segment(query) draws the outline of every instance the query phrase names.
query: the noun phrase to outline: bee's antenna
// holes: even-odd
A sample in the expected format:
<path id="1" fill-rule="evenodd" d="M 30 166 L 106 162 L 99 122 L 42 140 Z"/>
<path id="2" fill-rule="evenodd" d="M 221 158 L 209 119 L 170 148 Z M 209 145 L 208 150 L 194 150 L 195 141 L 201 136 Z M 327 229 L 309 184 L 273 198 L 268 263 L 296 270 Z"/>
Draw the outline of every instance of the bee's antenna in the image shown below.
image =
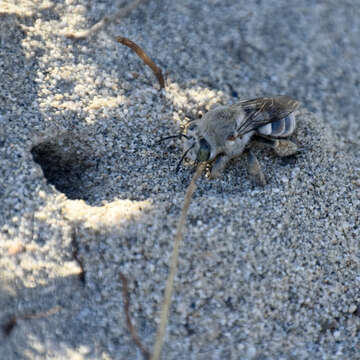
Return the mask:
<path id="1" fill-rule="evenodd" d="M 186 135 L 182 133 L 175 135 L 173 135 L 162 138 L 156 142 L 158 143 L 162 142 L 162 141 L 174 138 L 179 138 L 179 140 L 182 136 L 183 137 L 189 140 L 190 138 Z"/>
<path id="2" fill-rule="evenodd" d="M 190 150 L 195 146 L 195 143 L 191 145 L 183 154 L 180 160 L 177 165 L 175 172 L 177 173 L 179 171 L 181 164 Z"/>

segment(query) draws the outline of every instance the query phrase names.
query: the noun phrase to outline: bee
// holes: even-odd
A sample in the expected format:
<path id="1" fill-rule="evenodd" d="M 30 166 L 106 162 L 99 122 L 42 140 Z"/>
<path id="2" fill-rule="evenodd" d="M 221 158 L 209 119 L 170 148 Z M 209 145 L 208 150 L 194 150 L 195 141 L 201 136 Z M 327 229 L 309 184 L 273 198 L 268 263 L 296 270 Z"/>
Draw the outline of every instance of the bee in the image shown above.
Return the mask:
<path id="1" fill-rule="evenodd" d="M 287 96 L 276 96 L 274 97 L 264 97 L 242 101 L 230 106 L 218 106 L 208 112 L 201 118 L 190 122 L 183 133 L 165 138 L 161 140 L 177 137 L 184 137 L 184 152 L 177 166 L 177 171 L 185 158 L 198 162 L 207 162 L 212 165 L 209 176 L 211 178 L 217 178 L 222 174 L 229 161 L 245 152 L 248 160 L 248 173 L 257 184 L 264 186 L 266 182 L 258 160 L 250 148 L 253 141 L 260 142 L 272 148 L 279 157 L 291 156 L 302 150 L 293 142 L 285 138 L 293 134 L 296 127 L 296 120 L 294 112 L 299 107 L 299 102 Z"/>

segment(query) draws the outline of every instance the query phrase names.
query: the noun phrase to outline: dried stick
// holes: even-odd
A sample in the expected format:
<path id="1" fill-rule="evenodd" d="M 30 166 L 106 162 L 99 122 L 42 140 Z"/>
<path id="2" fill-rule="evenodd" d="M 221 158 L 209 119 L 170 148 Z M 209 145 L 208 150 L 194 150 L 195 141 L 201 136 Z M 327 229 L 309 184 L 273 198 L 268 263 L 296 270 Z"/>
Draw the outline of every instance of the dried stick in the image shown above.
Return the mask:
<path id="1" fill-rule="evenodd" d="M 146 360 L 150 358 L 150 353 L 146 350 L 142 344 L 138 335 L 132 323 L 129 311 L 130 301 L 129 297 L 128 284 L 127 277 L 126 279 L 125 275 L 120 272 L 119 276 L 122 282 L 122 289 L 124 305 L 124 311 L 126 318 L 126 323 L 131 336 L 133 340 L 142 353 L 143 356 Z"/>
<path id="2" fill-rule="evenodd" d="M 57 305 L 46 311 L 40 312 L 38 312 L 34 314 L 25 314 L 19 317 L 19 316 L 16 318 L 21 319 L 25 319 L 25 320 L 42 318 L 50 316 L 55 314 L 61 310 L 62 310 L 62 307 L 58 305 Z"/>
<path id="3" fill-rule="evenodd" d="M 149 66 L 157 78 L 160 85 L 160 88 L 164 88 L 165 84 L 161 69 L 157 66 L 145 52 L 135 43 L 127 38 L 118 36 L 116 39 L 118 42 L 132 49 L 143 61 L 147 66 Z"/>
<path id="4" fill-rule="evenodd" d="M 34 313 L 35 314 L 27 313 L 28 314 L 13 315 L 6 323 L 2 325 L 3 331 L 6 336 L 9 336 L 13 329 L 16 325 L 18 320 L 26 320 L 42 318 L 50 316 L 55 314 L 63 309 L 62 307 L 57 305 L 53 307 L 46 311 Z"/>
<path id="5" fill-rule="evenodd" d="M 122 8 L 114 14 L 109 16 L 105 16 L 98 22 L 91 27 L 91 28 L 73 33 L 74 32 L 68 32 L 64 34 L 67 38 L 77 40 L 84 39 L 93 35 L 97 33 L 108 24 L 118 19 L 126 17 L 126 16 L 142 2 L 145 0 L 135 0 L 135 1 Z"/>
<path id="6" fill-rule="evenodd" d="M 200 176 L 204 169 L 204 163 L 199 165 L 187 189 L 182 210 L 180 219 L 178 224 L 174 242 L 174 246 L 171 259 L 170 270 L 167 281 L 165 290 L 163 306 L 162 306 L 160 323 L 158 327 L 156 340 L 152 355 L 151 360 L 159 360 L 164 341 L 166 328 L 168 320 L 168 316 L 171 303 L 171 299 L 174 285 L 174 279 L 176 274 L 178 262 L 180 244 L 183 237 L 183 233 L 186 217 L 188 211 L 192 196 L 196 188 L 196 181 Z"/>
<path id="7" fill-rule="evenodd" d="M 72 230 L 71 238 L 72 238 L 71 244 L 73 248 L 73 250 L 72 254 L 74 259 L 78 264 L 80 268 L 81 272 L 77 275 L 79 276 L 79 280 L 85 285 L 86 281 L 85 268 L 82 260 L 80 259 L 79 254 L 79 245 L 77 237 L 77 229 L 75 226 Z"/>

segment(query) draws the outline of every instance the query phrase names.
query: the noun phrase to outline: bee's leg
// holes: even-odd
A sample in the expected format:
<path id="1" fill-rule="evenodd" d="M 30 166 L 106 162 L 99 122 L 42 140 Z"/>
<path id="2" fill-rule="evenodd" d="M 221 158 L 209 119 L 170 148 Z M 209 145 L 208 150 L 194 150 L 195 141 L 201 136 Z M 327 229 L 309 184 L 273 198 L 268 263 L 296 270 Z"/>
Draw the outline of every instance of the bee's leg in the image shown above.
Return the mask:
<path id="1" fill-rule="evenodd" d="M 281 157 L 285 157 L 293 155 L 303 150 L 303 149 L 298 147 L 298 145 L 293 142 L 289 140 L 283 139 L 273 139 L 265 137 L 259 136 L 254 136 L 253 139 L 256 142 L 258 142 L 270 147 L 274 150 L 277 155 Z"/>
<path id="2" fill-rule="evenodd" d="M 274 148 L 275 153 L 279 156 L 281 157 L 285 157 L 293 155 L 294 155 L 304 150 L 298 146 L 298 145 L 291 141 L 289 140 L 279 139 L 277 140 L 276 141 L 276 145 Z"/>
<path id="3" fill-rule="evenodd" d="M 212 168 L 210 174 L 210 178 L 215 179 L 213 178 L 218 178 L 223 172 L 227 164 L 231 159 L 231 157 L 227 155 L 223 154 L 217 156 L 212 165 Z"/>
<path id="4" fill-rule="evenodd" d="M 266 180 L 258 160 L 257 159 L 255 155 L 252 151 L 248 149 L 246 152 L 247 152 L 247 161 L 248 159 L 247 169 L 249 174 L 252 179 L 257 185 L 264 186 L 266 185 Z"/>

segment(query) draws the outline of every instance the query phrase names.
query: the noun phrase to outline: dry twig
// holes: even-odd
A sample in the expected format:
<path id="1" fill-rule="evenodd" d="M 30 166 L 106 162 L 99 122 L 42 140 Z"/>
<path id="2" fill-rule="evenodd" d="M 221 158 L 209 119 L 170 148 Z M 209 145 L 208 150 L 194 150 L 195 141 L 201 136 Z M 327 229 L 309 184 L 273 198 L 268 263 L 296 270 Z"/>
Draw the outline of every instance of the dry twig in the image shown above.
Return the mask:
<path id="1" fill-rule="evenodd" d="M 72 243 L 73 250 L 72 254 L 74 259 L 78 264 L 81 270 L 79 274 L 78 273 L 79 279 L 84 286 L 86 282 L 85 269 L 84 265 L 82 261 L 79 256 L 79 245 L 77 237 L 77 229 L 75 226 L 72 230 L 71 239 L 72 237 L 71 245 Z"/>
<path id="2" fill-rule="evenodd" d="M 59 306 L 55 306 L 46 311 L 34 313 L 33 314 L 29 313 L 28 314 L 12 315 L 8 321 L 4 324 L 2 326 L 3 331 L 6 336 L 9 336 L 12 331 L 16 325 L 18 320 L 26 320 L 42 318 L 50 316 L 62 310 L 62 307 Z"/>
<path id="3" fill-rule="evenodd" d="M 174 279 L 176 274 L 179 254 L 179 249 L 183 234 L 186 217 L 190 204 L 192 196 L 196 188 L 196 181 L 200 176 L 204 169 L 205 164 L 200 164 L 197 169 L 187 189 L 182 210 L 175 237 L 170 267 L 170 271 L 168 277 L 165 290 L 163 306 L 161 312 L 161 316 L 160 323 L 158 327 L 157 336 L 152 355 L 151 360 L 159 360 L 164 341 L 166 328 L 168 320 L 168 316 L 171 303 L 171 299 L 174 285 Z"/>
<path id="4" fill-rule="evenodd" d="M 142 354 L 145 359 L 149 359 L 150 357 L 150 353 L 146 350 L 142 344 L 138 335 L 132 323 L 129 311 L 130 301 L 129 297 L 128 284 L 127 277 L 126 279 L 125 275 L 120 272 L 119 276 L 122 282 L 122 289 L 124 305 L 124 311 L 126 318 L 126 323 L 131 336 L 133 340 L 142 353 Z"/>
<path id="5" fill-rule="evenodd" d="M 118 42 L 132 49 L 143 61 L 147 66 L 149 66 L 154 73 L 157 78 L 160 85 L 160 88 L 164 88 L 165 86 L 164 78 L 161 70 L 151 59 L 137 44 L 127 38 L 118 36 L 116 39 Z"/>

